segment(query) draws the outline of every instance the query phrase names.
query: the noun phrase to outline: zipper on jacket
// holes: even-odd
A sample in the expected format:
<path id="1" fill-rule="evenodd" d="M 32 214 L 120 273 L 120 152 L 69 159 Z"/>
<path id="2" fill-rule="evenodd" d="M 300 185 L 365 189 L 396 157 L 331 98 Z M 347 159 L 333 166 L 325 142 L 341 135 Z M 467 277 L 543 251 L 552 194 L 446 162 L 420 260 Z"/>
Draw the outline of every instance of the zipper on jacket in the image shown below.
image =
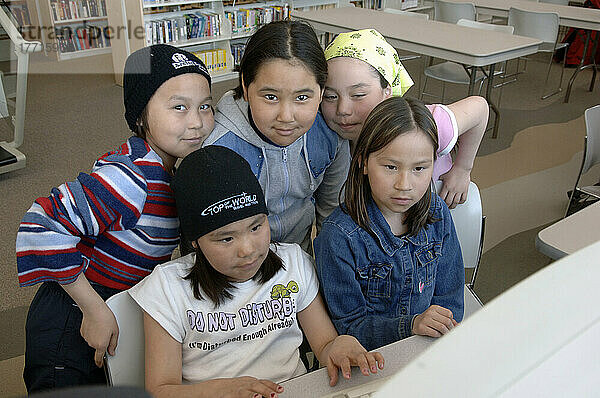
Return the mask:
<path id="1" fill-rule="evenodd" d="M 285 209 L 285 204 L 284 202 L 285 198 L 289 192 L 289 178 L 287 162 L 287 148 L 283 147 L 282 150 L 282 158 L 284 175 L 285 179 L 285 183 L 284 185 L 285 189 L 280 201 L 281 211 L 282 213 Z M 277 215 L 277 219 L 279 234 L 278 240 L 283 240 L 284 236 L 283 237 L 284 229 L 282 223 Z"/>

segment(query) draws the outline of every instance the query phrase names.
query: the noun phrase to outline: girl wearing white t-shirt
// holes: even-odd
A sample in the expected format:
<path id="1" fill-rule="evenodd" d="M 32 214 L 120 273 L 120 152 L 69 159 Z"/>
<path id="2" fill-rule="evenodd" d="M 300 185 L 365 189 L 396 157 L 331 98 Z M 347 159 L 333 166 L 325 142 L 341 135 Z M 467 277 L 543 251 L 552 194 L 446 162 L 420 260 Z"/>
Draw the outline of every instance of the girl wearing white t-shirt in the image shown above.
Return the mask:
<path id="1" fill-rule="evenodd" d="M 319 292 L 318 282 L 311 259 L 297 244 L 270 244 L 270 231 L 263 193 L 247 162 L 230 149 L 218 146 L 208 146 L 189 155 L 182 161 L 172 183 L 182 233 L 193 245 L 196 252 L 156 267 L 152 274 L 130 290 L 130 294 L 143 309 L 146 346 L 146 388 L 155 396 L 179 396 L 276 397 L 284 388 L 277 383 L 307 372 L 298 354 L 303 330 L 319 362 L 327 366 L 331 385 L 336 385 L 339 368 L 345 378 L 350 378 L 350 366 L 359 366 L 365 376 L 383 368 L 383 357 L 378 353 L 368 353 L 353 336 L 339 336 L 329 318 Z"/>

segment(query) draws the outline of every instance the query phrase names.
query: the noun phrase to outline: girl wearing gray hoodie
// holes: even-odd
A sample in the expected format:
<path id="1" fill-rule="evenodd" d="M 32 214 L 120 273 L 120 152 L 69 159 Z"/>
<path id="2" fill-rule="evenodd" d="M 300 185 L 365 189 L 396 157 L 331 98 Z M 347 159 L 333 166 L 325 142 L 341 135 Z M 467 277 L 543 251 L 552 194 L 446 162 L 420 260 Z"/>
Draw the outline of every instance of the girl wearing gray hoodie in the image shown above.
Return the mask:
<path id="1" fill-rule="evenodd" d="M 310 239 L 313 222 L 317 220 L 317 227 L 339 205 L 339 194 L 348 172 L 350 156 L 348 141 L 341 138 L 327 126 L 319 110 L 327 75 L 327 64 L 324 53 L 312 28 L 307 24 L 297 21 L 277 21 L 263 26 L 249 39 L 240 66 L 240 82 L 236 90 L 226 93 L 217 104 L 215 116 L 215 128 L 204 144 L 225 146 L 240 154 L 250 165 L 265 192 L 273 241 L 297 243 L 306 251 L 312 252 Z"/>

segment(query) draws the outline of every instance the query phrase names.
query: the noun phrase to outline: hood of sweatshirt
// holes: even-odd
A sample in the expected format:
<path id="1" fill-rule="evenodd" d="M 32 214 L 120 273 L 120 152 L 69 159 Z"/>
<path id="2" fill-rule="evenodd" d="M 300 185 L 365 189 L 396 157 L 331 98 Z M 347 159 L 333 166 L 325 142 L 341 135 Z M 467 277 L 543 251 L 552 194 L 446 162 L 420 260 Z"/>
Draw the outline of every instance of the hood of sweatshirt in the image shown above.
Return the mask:
<path id="1" fill-rule="evenodd" d="M 304 241 L 316 216 L 312 196 L 322 179 L 311 174 L 306 145 L 306 133 L 290 145 L 282 147 L 264 141 L 253 128 L 248 117 L 248 103 L 243 99 L 234 99 L 232 90 L 223 95 L 216 107 L 215 118 L 215 128 L 203 145 L 213 144 L 226 146 L 236 151 L 249 162 L 265 193 L 272 233 L 272 239 L 276 241 L 300 243 Z"/>

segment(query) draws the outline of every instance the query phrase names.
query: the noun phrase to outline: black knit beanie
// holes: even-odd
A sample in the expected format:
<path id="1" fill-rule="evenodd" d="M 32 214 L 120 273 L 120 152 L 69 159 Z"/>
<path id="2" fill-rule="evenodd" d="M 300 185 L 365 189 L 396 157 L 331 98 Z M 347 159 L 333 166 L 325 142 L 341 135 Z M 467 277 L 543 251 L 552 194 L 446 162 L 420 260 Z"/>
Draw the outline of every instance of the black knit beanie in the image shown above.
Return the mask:
<path id="1" fill-rule="evenodd" d="M 136 123 L 152 96 L 163 83 L 173 77 L 188 73 L 197 73 L 203 75 L 207 80 L 210 88 L 211 78 L 205 65 L 193 54 L 184 50 L 165 44 L 159 44 L 143 48 L 133 53 L 127 58 L 124 70 L 123 88 L 125 111 L 125 118 L 129 127 L 134 133 L 137 129 Z"/>
<path id="2" fill-rule="evenodd" d="M 221 146 L 211 145 L 195 151 L 185 157 L 178 168 L 171 183 L 171 187 L 174 193 L 181 231 L 184 237 L 190 241 L 194 241 L 208 233 L 231 223 L 259 214 L 268 214 L 263 192 L 259 183 L 246 160 L 232 150 Z"/>

